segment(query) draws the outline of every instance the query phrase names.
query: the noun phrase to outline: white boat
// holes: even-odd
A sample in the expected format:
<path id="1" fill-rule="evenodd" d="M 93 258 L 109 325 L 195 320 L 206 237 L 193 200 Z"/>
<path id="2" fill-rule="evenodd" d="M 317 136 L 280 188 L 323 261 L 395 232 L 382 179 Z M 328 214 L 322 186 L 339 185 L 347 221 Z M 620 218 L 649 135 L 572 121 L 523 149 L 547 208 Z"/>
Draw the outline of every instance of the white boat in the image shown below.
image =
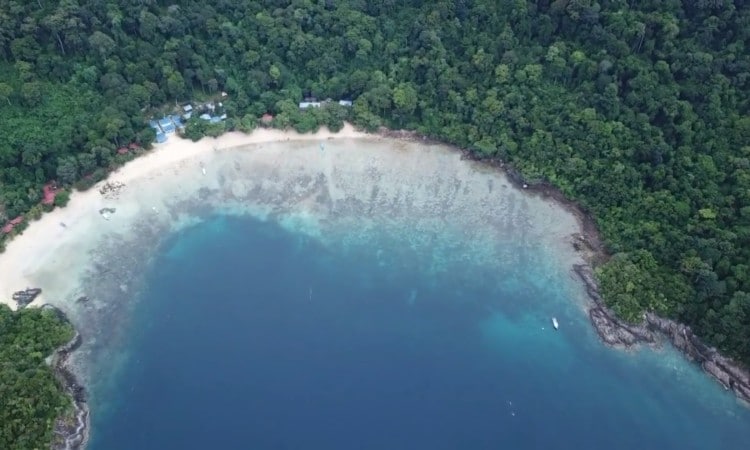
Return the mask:
<path id="1" fill-rule="evenodd" d="M 556 330 L 560 327 L 559 326 L 557 319 L 554 317 L 552 317 L 552 323 L 555 330 Z"/>
<path id="2" fill-rule="evenodd" d="M 202 168 L 202 171 L 203 175 L 206 175 L 206 169 L 204 168 Z"/>

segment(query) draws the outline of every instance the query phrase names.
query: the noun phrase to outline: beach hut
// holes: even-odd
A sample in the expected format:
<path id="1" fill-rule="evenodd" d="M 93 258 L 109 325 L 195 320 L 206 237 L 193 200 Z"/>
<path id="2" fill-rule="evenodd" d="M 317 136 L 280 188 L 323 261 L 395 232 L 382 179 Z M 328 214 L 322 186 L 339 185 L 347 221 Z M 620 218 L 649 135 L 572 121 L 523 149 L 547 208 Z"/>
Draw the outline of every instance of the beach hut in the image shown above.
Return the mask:
<path id="1" fill-rule="evenodd" d="M 149 121 L 149 126 L 154 129 L 157 130 L 159 130 L 159 126 L 157 122 L 157 121 L 152 119 L 152 120 Z"/>
<path id="2" fill-rule="evenodd" d="M 261 123 L 265 125 L 270 125 L 273 120 L 274 116 L 266 112 L 261 118 Z"/>
<path id="3" fill-rule="evenodd" d="M 199 116 L 200 119 L 204 120 L 209 121 L 211 120 L 211 116 L 209 114 L 205 113 Z"/>
<path id="4" fill-rule="evenodd" d="M 167 138 L 166 134 L 160 131 L 159 130 L 156 134 L 156 142 L 158 143 L 162 143 L 166 142 Z"/>

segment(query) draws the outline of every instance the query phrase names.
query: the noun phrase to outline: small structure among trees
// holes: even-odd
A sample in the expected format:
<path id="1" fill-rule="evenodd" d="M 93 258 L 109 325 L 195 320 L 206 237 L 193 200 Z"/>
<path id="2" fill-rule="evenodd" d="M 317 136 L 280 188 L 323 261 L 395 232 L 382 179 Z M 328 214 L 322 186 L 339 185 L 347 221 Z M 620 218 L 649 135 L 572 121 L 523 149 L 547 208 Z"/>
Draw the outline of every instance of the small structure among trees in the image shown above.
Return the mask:
<path id="1" fill-rule="evenodd" d="M 10 221 L 1 229 L 2 233 L 7 234 L 11 233 L 15 227 L 23 222 L 24 218 L 23 216 L 18 216 Z"/>
<path id="2" fill-rule="evenodd" d="M 43 190 L 43 195 L 42 204 L 47 205 L 53 205 L 57 194 L 59 190 L 55 182 L 54 181 L 48 183 L 44 185 Z"/>

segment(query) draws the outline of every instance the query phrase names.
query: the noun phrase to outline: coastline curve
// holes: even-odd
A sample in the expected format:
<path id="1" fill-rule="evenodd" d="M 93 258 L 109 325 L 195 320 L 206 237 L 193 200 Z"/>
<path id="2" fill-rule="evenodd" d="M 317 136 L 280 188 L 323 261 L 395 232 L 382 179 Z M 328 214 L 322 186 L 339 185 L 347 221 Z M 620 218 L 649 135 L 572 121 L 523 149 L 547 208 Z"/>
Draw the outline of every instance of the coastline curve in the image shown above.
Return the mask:
<path id="1" fill-rule="evenodd" d="M 750 377 L 747 371 L 700 342 L 688 327 L 647 313 L 644 324 L 632 326 L 618 319 L 604 304 L 599 293 L 592 267 L 607 259 L 593 221 L 589 216 L 552 186 L 527 184 L 509 167 L 497 161 L 477 161 L 467 152 L 448 147 L 465 159 L 473 160 L 477 167 L 499 169 L 519 192 L 549 200 L 566 209 L 578 220 L 579 229 L 565 245 L 571 245 L 585 263 L 572 264 L 572 269 L 582 282 L 592 303 L 588 308 L 588 315 L 602 342 L 617 347 L 627 347 L 641 343 L 658 346 L 666 335 L 672 345 L 701 366 L 706 372 L 744 400 L 750 402 Z M 156 179 L 163 175 L 188 170 L 198 161 L 204 167 L 203 159 L 230 151 L 242 152 L 250 144 L 256 149 L 290 138 L 279 131 L 248 140 L 246 135 L 232 134 L 218 146 L 215 140 L 205 140 L 181 154 L 166 155 L 167 148 L 157 149 L 159 158 L 152 158 L 154 165 L 145 160 L 133 162 L 103 182 L 102 186 L 122 186 L 117 189 L 107 189 L 107 195 L 98 191 L 100 186 L 83 193 L 77 193 L 73 198 L 80 214 L 110 207 L 118 198 L 119 188 L 127 195 L 128 184 L 137 184 L 147 178 L 154 185 Z M 77 329 L 74 339 L 56 351 L 53 360 L 55 373 L 74 402 L 74 414 L 59 419 L 55 425 L 56 449 L 78 449 L 87 446 L 89 430 L 89 410 L 84 388 L 87 380 L 79 378 L 70 360 L 84 342 Z M 196 183 L 200 184 L 197 194 L 201 201 L 225 200 L 288 187 L 273 169 L 273 159 L 268 159 L 267 176 L 260 181 L 226 182 L 228 168 L 213 181 L 196 176 Z M 298 191 L 296 201 L 307 204 L 320 203 L 343 215 L 362 206 L 358 199 L 347 198 L 342 192 L 328 186 L 321 190 L 322 183 L 338 176 L 332 162 L 321 161 L 318 178 L 309 177 L 304 185 L 291 186 Z M 190 201 L 184 197 L 135 206 L 122 205 L 112 212 L 115 217 L 138 218 L 153 236 L 170 231 L 164 224 L 165 216 L 174 221 L 181 213 L 173 206 Z M 348 138 L 391 139 L 440 145 L 412 132 L 384 131 L 374 136 L 349 130 L 340 136 L 329 133 L 291 136 L 300 141 L 318 141 L 343 137 Z M 66 312 L 76 304 L 90 304 L 88 298 L 98 297 L 78 288 L 72 289 L 65 285 L 67 296 L 62 310 L 59 303 L 42 306 L 53 308 L 67 320 Z M 139 266 L 143 261 L 127 260 L 114 267 L 102 268 L 88 276 L 118 275 Z M 113 288 L 132 296 L 134 286 L 122 277 L 112 278 Z M 31 230 L 34 237 L 42 236 L 58 218 L 46 218 L 46 227 L 37 227 L 40 231 Z M 90 247 L 79 250 L 79 258 L 85 259 L 96 249 Z M 109 235 L 123 237 L 134 232 L 118 228 Z M 141 202 L 150 200 L 146 192 L 133 198 Z M 23 268 L 28 273 L 42 269 L 41 265 Z M 59 245 L 42 252 L 46 258 L 54 252 Z M 154 216 L 145 217 L 143 210 L 154 210 Z M 52 279 L 59 291 L 63 285 L 58 279 Z M 266 203 L 271 205 L 274 196 L 268 196 Z M 38 281 L 22 276 L 24 282 Z M 73 226 L 80 218 L 67 221 Z M 367 173 L 368 166 L 364 163 L 361 169 Z M 407 199 L 402 208 L 411 207 Z M 372 177 L 383 176 L 376 173 L 368 173 Z M 400 193 L 393 193 L 393 198 L 399 198 Z M 283 209 L 270 214 L 284 213 Z M 58 237 L 63 231 L 55 230 Z M 66 214 L 64 208 L 58 215 Z"/>

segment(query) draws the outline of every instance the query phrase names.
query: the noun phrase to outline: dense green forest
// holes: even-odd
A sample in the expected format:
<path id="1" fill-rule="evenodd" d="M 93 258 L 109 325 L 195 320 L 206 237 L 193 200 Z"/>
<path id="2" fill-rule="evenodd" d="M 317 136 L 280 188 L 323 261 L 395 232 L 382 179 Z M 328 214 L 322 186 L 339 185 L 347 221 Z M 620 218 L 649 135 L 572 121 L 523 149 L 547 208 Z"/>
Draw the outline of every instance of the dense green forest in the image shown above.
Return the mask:
<path id="1" fill-rule="evenodd" d="M 0 306 L 0 449 L 37 449 L 48 448 L 52 437 L 52 427 L 55 419 L 68 408 L 72 407 L 71 399 L 63 393 L 49 366 L 45 362 L 45 358 L 52 353 L 54 349 L 69 341 L 73 335 L 73 329 L 49 309 L 33 308 L 12 312 L 4 303 Z"/>
<path id="2" fill-rule="evenodd" d="M 32 209 L 37 216 L 43 183 L 53 179 L 68 186 L 92 183 L 129 156 L 117 155 L 116 148 L 135 141 L 148 148 L 154 137 L 146 122 L 152 113 L 226 93 L 227 122 L 210 126 L 194 120 L 187 127 L 192 139 L 230 129 L 252 130 L 263 113 L 275 114 L 273 126 L 311 130 L 322 124 L 338 127 L 345 118 L 371 131 L 382 125 L 415 130 L 471 150 L 481 157 L 499 158 L 513 165 L 529 182 L 549 181 L 593 214 L 613 259 L 598 271 L 604 298 L 621 316 L 636 321 L 646 309 L 686 322 L 709 342 L 748 364 L 750 358 L 750 1 L 744 0 L 599 0 L 219 0 L 212 2 L 192 0 L 0 0 L 0 224 Z M 354 107 L 300 111 L 296 103 L 307 97 L 354 100 Z"/>

